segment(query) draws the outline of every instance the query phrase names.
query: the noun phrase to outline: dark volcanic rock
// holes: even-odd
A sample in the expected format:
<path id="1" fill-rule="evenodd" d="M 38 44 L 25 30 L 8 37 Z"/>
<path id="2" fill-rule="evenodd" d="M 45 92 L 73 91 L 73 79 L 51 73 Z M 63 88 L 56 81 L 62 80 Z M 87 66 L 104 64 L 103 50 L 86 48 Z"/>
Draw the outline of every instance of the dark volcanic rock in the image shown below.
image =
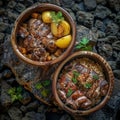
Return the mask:
<path id="1" fill-rule="evenodd" d="M 120 27 L 120 14 L 116 14 L 118 15 L 115 17 L 115 21 Z"/>
<path id="2" fill-rule="evenodd" d="M 91 13 L 80 11 L 78 11 L 77 14 L 77 21 L 82 24 L 89 28 L 91 28 L 93 25 L 94 17 Z"/>
<path id="3" fill-rule="evenodd" d="M 0 32 L 3 32 L 8 28 L 9 24 L 2 22 L 0 22 Z"/>
<path id="4" fill-rule="evenodd" d="M 13 74 L 11 70 L 9 69 L 5 69 L 2 73 L 4 79 L 6 79 L 11 78 L 11 77 Z"/>
<path id="5" fill-rule="evenodd" d="M 26 116 L 21 119 L 23 120 L 46 120 L 46 119 L 45 115 L 41 113 L 37 113 L 33 111 L 31 112 L 29 112 L 24 115 Z"/>
<path id="6" fill-rule="evenodd" d="M 97 4 L 96 5 L 96 0 L 84 0 L 84 4 L 86 9 L 89 10 L 94 10 L 95 9 Z"/>
<path id="7" fill-rule="evenodd" d="M 0 33 L 0 43 L 3 43 L 4 39 L 3 39 L 5 35 L 4 33 Z"/>
<path id="8" fill-rule="evenodd" d="M 7 6 L 8 8 L 12 8 L 13 10 L 14 6 L 15 8 L 16 2 L 12 0 L 12 1 L 9 2 Z"/>
<path id="9" fill-rule="evenodd" d="M 25 105 L 29 103 L 31 100 L 32 99 L 29 92 L 25 91 L 22 93 L 22 100 L 20 100 L 21 103 Z"/>
<path id="10" fill-rule="evenodd" d="M 96 7 L 95 14 L 94 12 L 95 17 L 102 19 L 106 18 L 107 16 L 111 14 L 111 12 L 108 8 L 101 5 L 99 5 Z"/>
<path id="11" fill-rule="evenodd" d="M 113 49 L 120 51 L 120 41 L 117 41 L 113 43 L 112 44 Z"/>
<path id="12" fill-rule="evenodd" d="M 103 22 L 99 20 L 96 20 L 95 25 L 95 27 L 104 32 L 105 30 L 105 26 Z"/>
<path id="13" fill-rule="evenodd" d="M 61 3 L 63 7 L 67 7 L 70 8 L 74 5 L 74 1 L 72 0 L 61 0 Z"/>
<path id="14" fill-rule="evenodd" d="M 14 22 L 18 16 L 18 14 L 16 13 L 14 13 L 10 11 L 8 11 L 8 19 L 12 22 Z"/>
<path id="15" fill-rule="evenodd" d="M 5 107 L 11 105 L 9 104 L 13 104 L 12 103 L 10 96 L 8 94 L 8 90 L 12 87 L 4 81 L 2 81 L 1 84 L 1 91 L 0 100 L 2 105 L 5 106 Z"/>
<path id="16" fill-rule="evenodd" d="M 20 12 L 21 13 L 24 9 L 25 11 L 25 7 L 26 8 L 23 4 L 19 3 L 15 6 L 16 11 Z"/>
<path id="17" fill-rule="evenodd" d="M 114 70 L 113 72 L 115 77 L 118 79 L 120 79 L 120 70 L 118 69 L 119 70 Z"/>
<path id="18" fill-rule="evenodd" d="M 90 41 L 96 43 L 98 38 L 98 34 L 96 30 L 95 32 L 94 29 L 91 29 L 91 30 L 86 27 L 85 27 L 81 25 L 80 25 L 78 26 L 77 27 L 77 33 L 76 40 L 79 41 L 84 37 L 88 38 Z"/>
<path id="19" fill-rule="evenodd" d="M 99 42 L 98 46 L 98 50 L 99 54 L 105 58 L 106 60 L 110 60 L 108 59 L 111 58 L 113 53 L 113 49 L 111 45 L 109 44 L 102 43 L 100 44 Z"/>
<path id="20" fill-rule="evenodd" d="M 9 116 L 7 114 L 4 114 L 0 115 L 0 120 L 11 120 Z"/>
<path id="21" fill-rule="evenodd" d="M 82 10 L 80 5 L 75 3 L 71 9 L 76 12 Z"/>
<path id="22" fill-rule="evenodd" d="M 6 14 L 5 13 L 5 9 L 4 8 L 0 8 L 0 15 Z"/>
<path id="23" fill-rule="evenodd" d="M 118 0 L 108 0 L 109 7 L 112 9 L 113 9 L 118 12 L 120 9 L 120 1 Z"/>
<path id="24" fill-rule="evenodd" d="M 105 32 L 103 32 L 99 30 L 98 31 L 98 38 L 104 38 L 106 36 Z"/>
<path id="25" fill-rule="evenodd" d="M 107 0 L 96 0 L 97 5 L 98 4 L 105 5 L 107 2 Z"/>
<path id="26" fill-rule="evenodd" d="M 118 33 L 119 29 L 118 25 L 112 22 L 108 22 L 106 28 L 105 32 L 106 32 L 107 35 L 116 35 Z"/>
<path id="27" fill-rule="evenodd" d="M 114 61 L 108 61 L 109 65 L 111 66 L 112 70 L 115 70 L 116 68 L 116 62 Z"/>
<path id="28" fill-rule="evenodd" d="M 8 111 L 9 117 L 10 115 L 11 120 L 21 120 L 23 116 L 21 110 L 20 112 L 19 108 L 15 107 L 11 107 Z"/>

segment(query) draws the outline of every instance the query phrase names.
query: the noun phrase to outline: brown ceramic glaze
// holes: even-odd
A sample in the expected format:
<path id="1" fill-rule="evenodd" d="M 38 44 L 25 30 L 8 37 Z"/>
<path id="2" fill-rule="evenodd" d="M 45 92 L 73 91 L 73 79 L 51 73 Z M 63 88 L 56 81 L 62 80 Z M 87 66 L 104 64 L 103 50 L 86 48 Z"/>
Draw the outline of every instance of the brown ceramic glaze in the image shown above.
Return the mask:
<path id="1" fill-rule="evenodd" d="M 54 76 L 53 85 L 52 83 L 53 87 L 52 85 L 53 94 L 58 105 L 59 106 L 66 111 L 71 114 L 75 117 L 77 118 L 84 115 L 87 115 L 100 109 L 104 106 L 109 99 L 113 89 L 114 78 L 113 73 L 111 68 L 104 58 L 103 58 L 99 55 L 93 52 L 83 51 L 78 51 L 80 52 L 76 52 L 74 53 L 61 63 L 55 73 Z M 65 105 L 61 100 L 58 95 L 57 92 L 56 86 L 58 79 L 58 77 L 61 71 L 66 63 L 69 62 L 75 58 L 79 58 L 77 57 L 81 58 L 86 57 L 92 60 L 97 62 L 102 68 L 106 78 L 109 83 L 109 86 L 108 91 L 106 95 L 102 101 L 97 105 L 96 106 L 91 108 L 87 110 L 74 110 L 66 106 Z"/>
<path id="2" fill-rule="evenodd" d="M 43 4 L 38 3 L 30 7 L 21 13 L 15 22 L 12 32 L 11 38 L 11 42 L 14 50 L 17 56 L 21 59 L 27 63 L 34 65 L 41 66 L 45 66 L 45 65 L 47 66 L 57 63 L 62 60 L 66 58 L 69 54 L 71 51 L 73 47 L 75 42 L 76 32 L 76 26 L 74 21 L 67 11 L 60 7 L 56 5 L 52 4 L 42 3 Z M 17 42 L 16 43 L 17 39 L 16 38 L 18 29 L 21 24 L 22 23 L 29 18 L 30 15 L 35 12 L 42 12 L 47 10 L 52 10 L 58 12 L 56 11 L 61 11 L 66 20 L 68 21 L 71 27 L 72 40 L 69 46 L 62 55 L 55 59 L 56 60 L 48 61 L 44 62 L 34 61 L 28 58 L 23 55 L 22 54 L 18 49 Z"/>

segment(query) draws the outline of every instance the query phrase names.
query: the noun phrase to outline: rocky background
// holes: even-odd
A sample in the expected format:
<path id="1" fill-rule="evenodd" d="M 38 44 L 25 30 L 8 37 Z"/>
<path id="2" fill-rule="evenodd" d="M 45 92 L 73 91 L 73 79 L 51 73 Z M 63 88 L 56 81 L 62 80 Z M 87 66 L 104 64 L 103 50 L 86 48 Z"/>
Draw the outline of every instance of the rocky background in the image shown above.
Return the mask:
<path id="1" fill-rule="evenodd" d="M 58 111 L 56 107 L 50 107 L 37 100 L 31 93 L 19 85 L 16 81 L 16 77 L 8 66 L 6 66 L 4 62 L 8 58 L 3 54 L 8 50 L 4 47 L 7 41 L 10 41 L 10 37 L 12 28 L 17 17 L 21 12 L 30 6 L 37 2 L 41 3 L 46 2 L 55 4 L 60 6 L 67 10 L 76 22 L 77 30 L 77 36 L 76 40 L 79 41 L 84 36 L 88 35 L 87 37 L 91 40 L 93 40 L 96 44 L 94 51 L 98 53 L 106 59 L 109 63 L 113 71 L 115 78 L 115 83 L 112 97 L 106 105 L 100 110 L 86 117 L 87 120 L 120 120 L 120 0 L 0 0 L 0 60 L 3 62 L 0 62 L 0 116 L 0 120 L 72 120 L 73 118 L 68 114 L 64 111 L 60 110 Z M 12 87 L 16 87 L 20 88 L 20 93 L 22 90 L 22 94 L 23 98 L 20 101 L 15 98 L 12 101 L 7 91 Z"/>

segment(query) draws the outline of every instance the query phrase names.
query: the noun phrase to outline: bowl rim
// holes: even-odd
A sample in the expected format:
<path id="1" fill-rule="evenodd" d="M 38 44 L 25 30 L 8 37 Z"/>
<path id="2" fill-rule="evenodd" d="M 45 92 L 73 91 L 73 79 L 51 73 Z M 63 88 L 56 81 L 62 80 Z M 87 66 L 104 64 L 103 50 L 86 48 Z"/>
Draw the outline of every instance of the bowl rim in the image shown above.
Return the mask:
<path id="1" fill-rule="evenodd" d="M 17 56 L 22 60 L 27 63 L 30 64 L 37 66 L 42 66 L 40 67 L 44 66 L 43 67 L 48 65 L 49 66 L 59 62 L 66 58 L 70 53 L 72 50 L 74 46 L 76 38 L 76 24 L 72 17 L 70 15 L 66 10 L 59 6 L 54 4 L 48 3 L 37 3 L 33 5 L 24 10 L 17 18 L 14 24 L 11 35 L 11 41 L 12 47 Z M 66 50 L 61 54 L 63 55 L 61 55 L 54 60 L 48 61 L 43 62 L 37 61 L 32 60 L 24 56 L 18 49 L 18 47 L 16 41 L 17 41 L 16 38 L 16 32 L 19 25 L 18 25 L 23 17 L 31 11 L 35 11 L 33 10 L 39 11 L 35 9 L 45 9 L 46 6 L 46 10 L 50 10 L 52 7 L 52 10 L 61 11 L 66 19 L 68 20 L 70 21 L 68 21 L 71 27 L 72 39 L 71 43 L 70 44 Z M 41 13 L 41 10 L 40 11 Z"/>
<path id="2" fill-rule="evenodd" d="M 102 108 L 110 98 L 110 97 L 112 93 L 114 82 L 114 76 L 112 70 L 110 66 L 104 58 L 98 54 L 90 51 L 80 51 L 76 52 L 72 54 L 60 64 L 54 74 L 54 76 L 52 84 L 52 90 L 54 97 L 54 98 L 58 105 L 59 106 L 66 111 L 71 114 L 80 116 L 87 115 L 96 111 Z M 62 69 L 66 63 L 73 59 L 74 57 L 81 56 L 81 59 L 83 55 L 85 57 L 87 55 L 92 57 L 96 57 L 94 58 L 100 61 L 98 62 L 102 61 L 106 70 L 107 72 L 108 70 L 109 79 L 110 83 L 109 81 L 109 86 L 108 91 L 106 95 L 100 103 L 93 107 L 87 110 L 74 110 L 71 108 L 67 106 L 65 106 L 61 99 L 60 100 L 58 93 L 57 95 L 57 91 L 56 86 L 59 74 Z"/>

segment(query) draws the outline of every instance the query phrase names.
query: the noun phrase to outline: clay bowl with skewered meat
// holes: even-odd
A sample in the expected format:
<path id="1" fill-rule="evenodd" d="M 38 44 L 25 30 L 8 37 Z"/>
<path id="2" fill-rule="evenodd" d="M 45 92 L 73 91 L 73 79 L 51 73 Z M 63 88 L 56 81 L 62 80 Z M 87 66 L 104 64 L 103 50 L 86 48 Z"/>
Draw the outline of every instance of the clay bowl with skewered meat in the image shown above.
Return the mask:
<path id="1" fill-rule="evenodd" d="M 27 63 L 38 66 L 49 66 L 59 62 L 66 58 L 72 50 L 75 42 L 76 32 L 76 26 L 74 21 L 68 12 L 62 8 L 58 6 L 53 4 L 43 3 L 42 4 L 38 3 L 28 8 L 20 14 L 15 22 L 12 32 L 11 37 L 11 41 L 13 49 L 17 56 L 22 60 Z"/>
<path id="2" fill-rule="evenodd" d="M 60 64 L 56 71 L 54 75 L 54 79 L 52 85 L 53 94 L 56 102 L 58 106 L 69 113 L 74 116 L 82 116 L 87 115 L 100 109 L 105 105 L 110 98 L 113 88 L 114 78 L 113 73 L 111 68 L 105 59 L 96 53 L 87 51 L 78 51 L 80 52 L 76 52 L 71 55 Z"/>

